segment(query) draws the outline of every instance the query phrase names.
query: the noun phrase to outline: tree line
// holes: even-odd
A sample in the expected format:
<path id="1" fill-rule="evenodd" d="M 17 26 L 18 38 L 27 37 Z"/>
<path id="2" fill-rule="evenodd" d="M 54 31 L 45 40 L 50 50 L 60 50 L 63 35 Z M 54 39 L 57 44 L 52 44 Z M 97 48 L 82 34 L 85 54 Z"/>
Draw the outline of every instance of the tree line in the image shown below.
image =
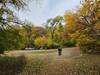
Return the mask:
<path id="1" fill-rule="evenodd" d="M 13 6 L 19 10 L 21 9 L 19 8 L 23 8 L 25 7 L 27 3 L 24 2 L 24 0 L 1 0 L 1 2 L 0 2 L 2 6 L 1 5 L 0 12 L 1 17 L 0 20 L 0 51 L 2 54 L 4 50 L 15 50 L 20 49 L 31 48 L 40 49 L 40 48 L 44 49 L 48 49 L 62 47 L 73 47 L 77 46 L 80 47 L 81 51 L 84 53 L 99 53 L 100 51 L 100 13 L 99 15 L 100 9 L 100 1 L 98 0 L 83 0 L 80 4 L 80 5 L 79 9 L 70 11 L 66 11 L 64 16 L 57 16 L 53 18 L 48 19 L 45 23 L 43 23 L 42 27 L 36 26 L 33 24 L 29 22 L 25 22 L 23 23 L 14 15 L 12 10 L 9 7 L 9 2 L 11 6 Z M 6 18 L 5 16 L 6 14 Z"/>

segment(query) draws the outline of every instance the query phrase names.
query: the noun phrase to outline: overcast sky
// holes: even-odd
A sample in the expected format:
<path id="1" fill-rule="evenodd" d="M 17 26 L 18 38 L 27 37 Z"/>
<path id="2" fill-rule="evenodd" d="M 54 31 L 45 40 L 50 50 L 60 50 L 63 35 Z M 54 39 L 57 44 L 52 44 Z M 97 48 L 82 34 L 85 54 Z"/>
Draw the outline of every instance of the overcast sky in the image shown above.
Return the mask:
<path id="1" fill-rule="evenodd" d="M 47 19 L 52 18 L 58 15 L 64 15 L 65 11 L 68 10 L 75 9 L 79 7 L 80 1 L 81 0 L 38 0 L 40 1 L 36 0 L 37 1 L 31 1 L 33 2 L 29 3 L 29 8 L 28 6 L 29 10 L 22 12 L 23 11 L 19 11 L 17 14 L 20 18 L 21 20 L 25 20 L 25 19 L 30 21 L 36 25 L 40 26 L 40 25 L 44 23 Z"/>

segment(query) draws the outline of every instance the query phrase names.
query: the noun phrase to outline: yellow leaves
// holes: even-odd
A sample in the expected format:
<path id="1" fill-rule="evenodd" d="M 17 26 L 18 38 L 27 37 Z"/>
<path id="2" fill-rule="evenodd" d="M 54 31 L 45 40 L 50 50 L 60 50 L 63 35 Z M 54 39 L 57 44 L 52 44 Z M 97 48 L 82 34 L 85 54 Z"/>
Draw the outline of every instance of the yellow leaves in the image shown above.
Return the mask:
<path id="1" fill-rule="evenodd" d="M 76 18 L 75 19 L 75 14 L 71 12 L 66 12 L 64 17 L 66 22 L 66 20 L 70 21 L 70 22 L 75 20 Z"/>
<path id="2" fill-rule="evenodd" d="M 76 32 L 70 35 L 70 37 L 77 40 L 80 36 L 81 35 L 79 31 L 76 31 Z"/>
<path id="3" fill-rule="evenodd" d="M 100 17 L 100 12 L 96 12 L 96 16 L 99 17 Z"/>
<path id="4" fill-rule="evenodd" d="M 79 10 L 75 12 L 66 12 L 64 17 L 65 19 L 65 31 L 67 31 L 71 37 L 73 37 L 77 39 L 78 37 L 78 35 L 81 35 L 76 31 L 79 31 L 81 33 L 80 31 L 84 30 L 87 26 L 88 28 L 88 24 L 90 26 L 91 24 L 91 27 L 94 26 L 96 27 L 94 28 L 100 30 L 100 19 L 99 21 L 100 17 L 100 13 L 98 9 L 98 5 L 99 1 L 95 2 L 94 0 L 84 0 L 81 4 L 81 6 Z"/>
<path id="5" fill-rule="evenodd" d="M 85 1 L 81 3 L 81 6 L 79 10 L 79 14 L 82 16 L 87 16 L 91 14 L 90 12 L 94 12 L 94 11 L 97 6 L 96 7 L 96 2 L 93 0 L 85 0 Z"/>
<path id="6" fill-rule="evenodd" d="M 77 23 L 78 17 L 79 16 L 74 13 L 70 12 L 69 12 L 67 13 L 66 13 L 64 17 L 65 17 L 65 30 L 69 32 L 70 33 L 75 31 L 77 27 L 76 25 Z"/>
<path id="7" fill-rule="evenodd" d="M 49 47 L 53 44 L 53 40 L 49 38 L 47 40 L 47 46 Z"/>
<path id="8" fill-rule="evenodd" d="M 44 46 L 47 42 L 47 38 L 45 37 L 37 37 L 34 42 L 36 46 Z"/>
<path id="9" fill-rule="evenodd" d="M 99 22 L 95 25 L 95 29 L 96 29 L 100 30 L 100 22 Z"/>

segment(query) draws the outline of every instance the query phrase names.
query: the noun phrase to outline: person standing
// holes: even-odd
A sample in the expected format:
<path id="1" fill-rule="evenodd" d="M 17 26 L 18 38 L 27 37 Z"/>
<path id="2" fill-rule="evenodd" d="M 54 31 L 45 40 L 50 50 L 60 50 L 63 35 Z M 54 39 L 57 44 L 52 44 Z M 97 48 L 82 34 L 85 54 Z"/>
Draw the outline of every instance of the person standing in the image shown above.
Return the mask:
<path id="1" fill-rule="evenodd" d="M 58 49 L 58 55 L 61 56 L 62 54 L 62 48 L 60 46 Z"/>

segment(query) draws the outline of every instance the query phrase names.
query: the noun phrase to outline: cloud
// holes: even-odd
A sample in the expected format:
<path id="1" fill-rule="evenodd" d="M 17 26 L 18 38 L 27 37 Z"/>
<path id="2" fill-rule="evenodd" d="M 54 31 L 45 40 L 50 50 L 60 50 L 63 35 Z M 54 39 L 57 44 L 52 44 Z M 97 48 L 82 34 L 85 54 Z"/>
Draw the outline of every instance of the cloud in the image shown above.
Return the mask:
<path id="1" fill-rule="evenodd" d="M 76 8 L 77 5 L 79 5 L 80 0 L 38 0 L 41 2 L 31 2 L 29 5 L 29 7 L 30 11 L 27 11 L 23 13 L 24 12 L 20 12 L 19 14 L 19 18 L 20 17 L 23 19 L 27 19 L 37 24 L 41 24 L 48 19 L 48 18 L 57 16 L 58 15 L 63 15 L 65 11 L 71 9 Z"/>

